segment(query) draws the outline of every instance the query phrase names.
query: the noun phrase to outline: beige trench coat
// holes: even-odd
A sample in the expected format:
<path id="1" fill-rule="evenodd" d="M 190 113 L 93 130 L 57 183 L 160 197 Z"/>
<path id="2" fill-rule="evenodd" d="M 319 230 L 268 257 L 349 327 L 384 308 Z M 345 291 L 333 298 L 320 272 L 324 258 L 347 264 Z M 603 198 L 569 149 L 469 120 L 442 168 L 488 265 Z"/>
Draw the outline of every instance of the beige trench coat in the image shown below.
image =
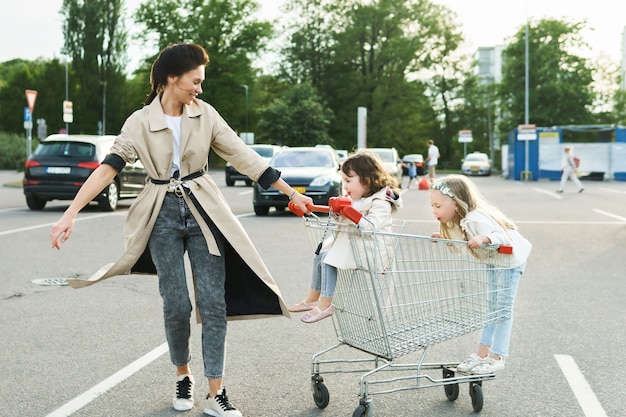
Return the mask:
<path id="1" fill-rule="evenodd" d="M 147 244 L 169 185 L 183 187 L 179 180 L 170 180 L 173 151 L 172 133 L 167 127 L 158 96 L 151 104 L 135 112 L 128 118 L 110 151 L 129 163 L 138 158 L 144 166 L 149 177 L 154 179 L 169 180 L 171 184 L 160 184 L 148 183 L 129 209 L 124 227 L 125 252 L 116 262 L 104 266 L 88 279 L 68 279 L 71 287 L 78 288 L 88 286 L 114 276 L 135 273 L 156 273 L 147 249 Z M 277 285 L 238 219 L 233 214 L 215 182 L 207 173 L 185 183 L 228 242 L 226 254 L 220 253 L 214 238 L 207 225 L 186 194 L 184 196 L 194 216 L 201 226 L 211 254 L 226 256 L 226 290 L 227 312 L 230 320 L 260 318 L 281 315 L 290 317 Z M 184 106 L 182 120 L 180 177 L 182 177 L 206 168 L 210 148 L 240 171 L 254 180 L 258 179 L 268 167 L 267 162 L 243 143 L 213 107 L 199 99 L 195 99 L 191 104 Z"/>

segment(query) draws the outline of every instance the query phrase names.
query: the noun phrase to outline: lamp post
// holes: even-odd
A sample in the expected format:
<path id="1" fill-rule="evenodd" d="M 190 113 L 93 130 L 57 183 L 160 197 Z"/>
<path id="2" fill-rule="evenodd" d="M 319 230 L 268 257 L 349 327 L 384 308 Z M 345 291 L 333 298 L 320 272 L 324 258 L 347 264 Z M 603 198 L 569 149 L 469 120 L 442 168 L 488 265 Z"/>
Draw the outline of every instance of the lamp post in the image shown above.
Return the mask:
<path id="1" fill-rule="evenodd" d="M 248 85 L 242 83 L 241 87 L 243 87 L 245 91 L 245 130 L 246 140 L 248 137 Z"/>

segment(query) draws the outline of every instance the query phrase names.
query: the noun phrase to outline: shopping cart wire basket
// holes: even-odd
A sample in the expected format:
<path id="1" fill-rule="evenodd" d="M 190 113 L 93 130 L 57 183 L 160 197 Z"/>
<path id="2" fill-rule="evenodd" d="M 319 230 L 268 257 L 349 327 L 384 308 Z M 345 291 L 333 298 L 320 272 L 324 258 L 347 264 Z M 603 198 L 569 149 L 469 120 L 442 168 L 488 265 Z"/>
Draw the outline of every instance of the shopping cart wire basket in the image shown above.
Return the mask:
<path id="1" fill-rule="evenodd" d="M 352 270 L 338 270 L 337 286 L 333 299 L 335 313 L 332 318 L 339 343 L 312 356 L 312 385 L 314 401 L 319 408 L 328 406 L 329 394 L 321 373 L 359 372 L 363 374 L 360 383 L 360 402 L 353 416 L 373 416 L 371 396 L 401 390 L 443 385 L 448 399 L 455 400 L 458 396 L 458 383 L 469 382 L 474 411 L 482 410 L 482 381 L 495 378 L 495 374 L 477 375 L 456 373 L 457 362 L 426 364 L 424 358 L 429 347 L 511 318 L 508 268 L 511 261 L 511 248 L 504 246 L 485 246 L 475 250 L 469 248 L 467 242 L 441 239 L 402 233 L 404 222 L 394 221 L 393 233 L 376 233 L 363 217 L 359 227 L 336 223 L 329 217 L 303 217 L 312 247 L 320 247 L 320 242 L 329 242 L 338 233 L 349 233 L 357 268 Z M 343 346 L 355 348 L 370 355 L 367 359 L 322 359 L 329 353 Z M 376 379 L 378 373 L 391 370 L 404 370 L 417 371 L 408 376 L 389 379 Z M 414 364 L 397 364 L 397 358 L 417 351 L 422 351 L 419 361 Z M 428 369 L 438 369 L 443 373 L 440 379 L 421 372 Z M 374 392 L 371 386 L 383 384 L 392 385 L 389 389 Z M 406 381 L 409 385 L 398 388 L 398 381 Z M 349 369 L 342 369 L 345 364 L 351 365 Z"/>

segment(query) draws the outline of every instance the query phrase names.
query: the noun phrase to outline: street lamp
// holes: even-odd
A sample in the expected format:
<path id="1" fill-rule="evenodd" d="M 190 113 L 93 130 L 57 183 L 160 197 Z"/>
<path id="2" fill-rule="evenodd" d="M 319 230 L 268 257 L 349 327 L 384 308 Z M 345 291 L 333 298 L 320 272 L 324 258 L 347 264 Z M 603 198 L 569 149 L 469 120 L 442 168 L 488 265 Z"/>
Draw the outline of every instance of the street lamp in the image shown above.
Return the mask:
<path id="1" fill-rule="evenodd" d="M 241 87 L 243 87 L 245 91 L 245 130 L 246 138 L 247 140 L 248 130 L 248 85 L 244 84 L 242 84 Z"/>

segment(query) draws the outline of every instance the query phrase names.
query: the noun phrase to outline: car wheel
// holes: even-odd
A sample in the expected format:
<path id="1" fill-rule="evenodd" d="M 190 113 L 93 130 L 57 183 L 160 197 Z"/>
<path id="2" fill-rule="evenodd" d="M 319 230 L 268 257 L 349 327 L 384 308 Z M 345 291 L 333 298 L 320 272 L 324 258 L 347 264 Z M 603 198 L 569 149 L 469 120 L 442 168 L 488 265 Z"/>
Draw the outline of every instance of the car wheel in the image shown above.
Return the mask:
<path id="1" fill-rule="evenodd" d="M 117 183 L 114 180 L 105 190 L 105 196 L 98 201 L 99 206 L 102 211 L 114 211 L 117 207 L 119 196 Z"/>
<path id="2" fill-rule="evenodd" d="M 45 199 L 43 199 L 33 196 L 27 196 L 26 198 L 27 206 L 32 210 L 43 210 L 47 202 Z"/>
<path id="3" fill-rule="evenodd" d="M 245 182 L 246 186 L 250 187 L 251 185 L 252 187 L 253 181 L 249 179 L 245 180 Z"/>
<path id="4" fill-rule="evenodd" d="M 235 182 L 231 177 L 227 175 L 225 179 L 226 185 L 230 187 L 234 186 Z"/>
<path id="5" fill-rule="evenodd" d="M 254 211 L 257 216 L 264 216 L 268 215 L 270 206 L 259 206 L 255 205 L 254 207 Z"/>

